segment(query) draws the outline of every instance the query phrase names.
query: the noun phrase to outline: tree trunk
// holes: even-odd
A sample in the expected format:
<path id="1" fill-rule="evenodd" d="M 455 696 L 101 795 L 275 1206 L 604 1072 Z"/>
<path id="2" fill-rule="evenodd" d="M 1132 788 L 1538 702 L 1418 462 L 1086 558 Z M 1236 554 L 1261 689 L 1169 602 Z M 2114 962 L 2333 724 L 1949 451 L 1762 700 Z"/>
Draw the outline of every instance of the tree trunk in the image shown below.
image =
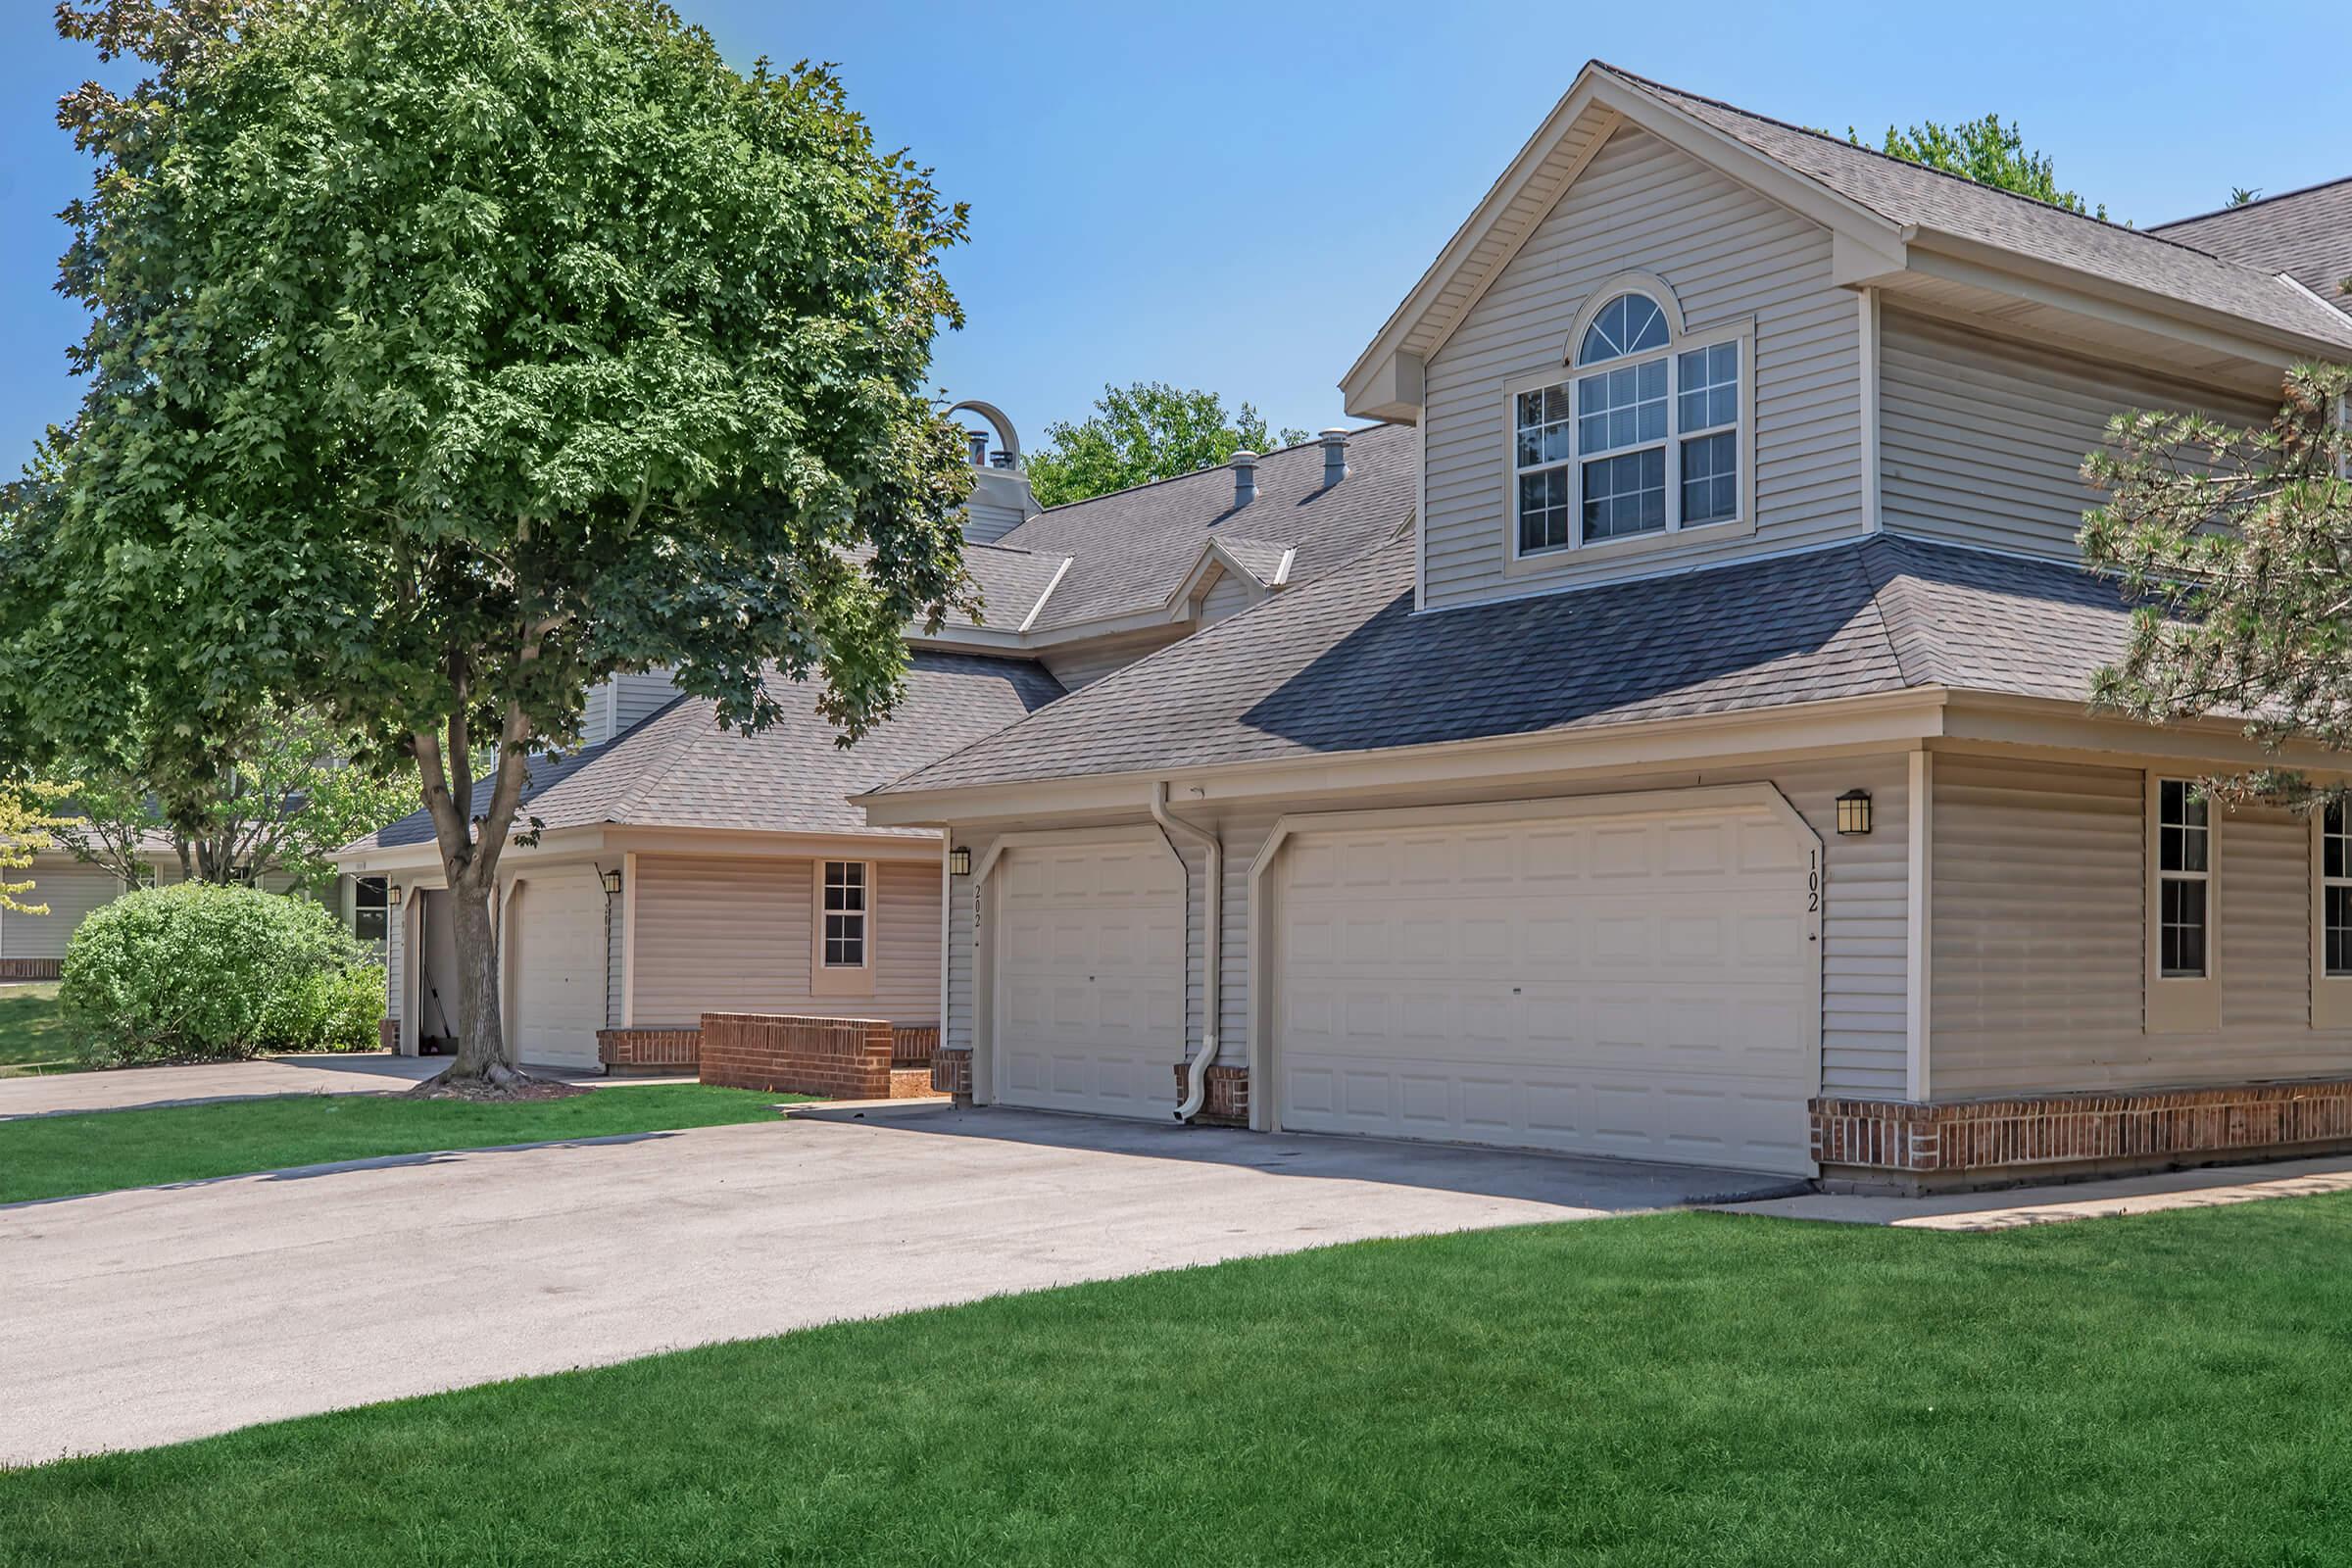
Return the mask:
<path id="1" fill-rule="evenodd" d="M 453 1063 L 439 1078 L 446 1083 L 471 1079 L 504 1086 L 518 1077 L 503 1033 L 499 978 L 501 949 L 489 903 L 490 895 L 465 876 L 452 885 L 449 898 L 457 969 L 459 1047 Z"/>

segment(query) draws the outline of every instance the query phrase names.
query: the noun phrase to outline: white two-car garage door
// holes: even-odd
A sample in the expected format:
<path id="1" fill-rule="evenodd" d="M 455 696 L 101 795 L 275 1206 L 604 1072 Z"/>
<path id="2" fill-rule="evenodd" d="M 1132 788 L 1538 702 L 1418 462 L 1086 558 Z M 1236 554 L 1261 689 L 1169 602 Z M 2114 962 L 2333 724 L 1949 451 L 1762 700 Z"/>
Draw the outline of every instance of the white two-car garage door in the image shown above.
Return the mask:
<path id="1" fill-rule="evenodd" d="M 1413 826 L 1409 818 L 1294 836 L 1280 886 L 1277 1071 L 1280 1125 L 1292 1129 L 1491 1144 L 1809 1174 L 1807 1101 L 1818 1081 L 1818 949 L 1811 882 L 1818 844 L 1781 812 L 1745 797 L 1693 809 L 1650 805 L 1611 815 L 1600 802 L 1574 815 Z"/>
<path id="2" fill-rule="evenodd" d="M 536 870 L 519 884 L 509 905 L 504 942 L 511 979 L 512 1029 L 517 1060 L 525 1063 L 590 1069 L 598 1062 L 597 1031 L 606 1021 L 606 935 L 603 886 L 593 866 L 569 866 Z"/>
<path id="3" fill-rule="evenodd" d="M 1173 1064 L 1183 1058 L 1185 973 L 1181 871 L 1164 845 L 1154 840 L 1023 847 L 1007 852 L 997 874 L 1000 883 L 993 1031 L 997 1058 L 996 1097 L 1000 1103 L 1128 1116 L 1163 1115 L 1174 1103 Z"/>

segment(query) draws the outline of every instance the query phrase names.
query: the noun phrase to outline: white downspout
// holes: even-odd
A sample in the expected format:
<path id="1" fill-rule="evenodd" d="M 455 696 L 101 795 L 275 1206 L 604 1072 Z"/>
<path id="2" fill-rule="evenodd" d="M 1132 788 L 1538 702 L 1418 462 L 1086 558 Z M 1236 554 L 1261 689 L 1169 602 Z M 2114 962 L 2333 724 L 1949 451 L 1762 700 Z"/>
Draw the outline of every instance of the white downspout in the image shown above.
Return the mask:
<path id="1" fill-rule="evenodd" d="M 1222 844 L 1217 834 L 1175 817 L 1168 811 L 1168 784 L 1163 780 L 1154 784 L 1151 800 L 1151 813 L 1183 865 L 1185 860 L 1173 842 L 1178 833 L 1206 848 L 1206 886 L 1204 896 L 1203 1037 L 1200 1051 L 1189 1059 L 1186 1098 L 1174 1114 L 1179 1121 L 1189 1122 L 1200 1112 L 1206 1099 L 1208 1069 L 1217 1056 L 1221 954 Z M 1187 918 L 1189 923 L 1189 869 L 1187 865 Z"/>

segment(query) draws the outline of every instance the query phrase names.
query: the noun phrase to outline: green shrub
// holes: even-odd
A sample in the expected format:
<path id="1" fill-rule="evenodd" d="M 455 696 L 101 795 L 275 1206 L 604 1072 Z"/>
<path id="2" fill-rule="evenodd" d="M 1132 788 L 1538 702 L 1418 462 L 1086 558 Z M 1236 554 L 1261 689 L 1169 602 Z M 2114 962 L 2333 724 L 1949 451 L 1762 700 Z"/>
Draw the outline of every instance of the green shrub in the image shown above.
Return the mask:
<path id="1" fill-rule="evenodd" d="M 372 1049 L 384 1000 L 382 972 L 322 906 L 251 888 L 185 884 L 130 893 L 85 917 L 70 942 L 59 994 L 61 1011 L 84 1059 L 110 1064 L 184 1059 L 240 1059 L 270 1052 Z"/>

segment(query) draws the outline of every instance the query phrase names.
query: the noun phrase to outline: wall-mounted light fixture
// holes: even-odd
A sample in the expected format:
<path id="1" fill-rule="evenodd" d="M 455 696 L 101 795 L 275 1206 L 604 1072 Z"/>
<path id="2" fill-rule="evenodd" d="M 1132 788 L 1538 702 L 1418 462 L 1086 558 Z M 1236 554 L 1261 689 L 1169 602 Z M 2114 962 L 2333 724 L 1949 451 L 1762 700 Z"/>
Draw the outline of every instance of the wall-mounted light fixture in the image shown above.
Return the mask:
<path id="1" fill-rule="evenodd" d="M 972 871 L 973 862 L 971 850 L 967 847 L 956 847 L 949 852 L 949 867 L 951 875 L 960 877 L 969 876 Z"/>
<path id="2" fill-rule="evenodd" d="M 1836 805 L 1837 832 L 1842 836 L 1862 836 L 1872 832 L 1872 798 L 1868 792 L 1857 788 L 1848 791 L 1837 798 Z"/>
<path id="3" fill-rule="evenodd" d="M 618 896 L 622 890 L 622 873 L 618 868 L 602 872 L 603 885 L 608 896 Z"/>
<path id="4" fill-rule="evenodd" d="M 399 908 L 403 905 L 404 889 L 398 883 L 387 883 L 386 890 L 386 904 L 389 908 Z"/>

